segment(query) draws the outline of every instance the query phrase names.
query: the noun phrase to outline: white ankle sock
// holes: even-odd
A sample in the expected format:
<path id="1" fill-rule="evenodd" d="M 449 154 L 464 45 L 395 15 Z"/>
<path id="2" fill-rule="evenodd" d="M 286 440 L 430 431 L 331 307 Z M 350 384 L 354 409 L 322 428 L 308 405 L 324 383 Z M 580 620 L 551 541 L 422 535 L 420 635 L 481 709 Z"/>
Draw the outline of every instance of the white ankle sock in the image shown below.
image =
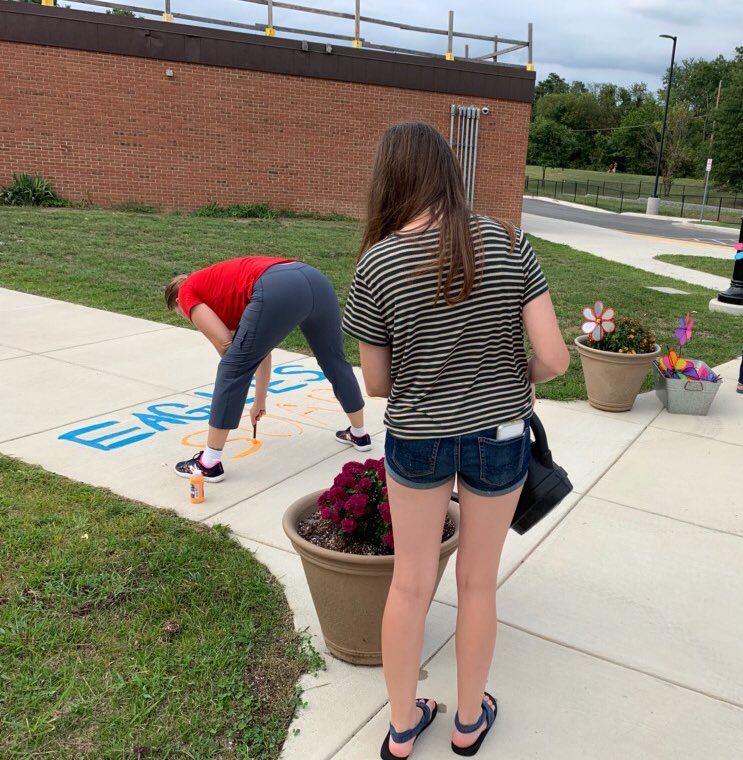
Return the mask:
<path id="1" fill-rule="evenodd" d="M 356 437 L 361 437 L 367 434 L 366 428 L 364 427 L 358 428 L 351 426 L 350 431 L 351 429 L 351 434 Z"/>
<path id="2" fill-rule="evenodd" d="M 213 448 L 206 447 L 201 456 L 201 462 L 205 467 L 209 468 L 221 462 L 222 450 L 213 449 Z"/>

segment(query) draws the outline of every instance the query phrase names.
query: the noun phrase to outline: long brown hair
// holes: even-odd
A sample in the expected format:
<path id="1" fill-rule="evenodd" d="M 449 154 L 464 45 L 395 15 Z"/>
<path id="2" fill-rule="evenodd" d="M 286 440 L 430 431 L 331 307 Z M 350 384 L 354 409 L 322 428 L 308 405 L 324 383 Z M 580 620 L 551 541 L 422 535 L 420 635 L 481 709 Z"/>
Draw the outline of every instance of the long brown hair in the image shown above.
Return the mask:
<path id="1" fill-rule="evenodd" d="M 432 267 L 437 273 L 436 302 L 442 295 L 450 306 L 466 301 L 474 288 L 477 277 L 479 240 L 473 239 L 471 228 L 472 212 L 466 199 L 461 167 L 453 151 L 439 132 L 429 124 L 421 122 L 396 124 L 385 131 L 378 146 L 368 190 L 366 222 L 360 252 L 360 256 L 372 246 L 426 212 L 430 213 L 430 226 L 438 225 L 440 231 L 438 253 Z M 515 232 L 512 225 L 502 222 L 509 236 L 512 250 L 515 246 Z M 462 276 L 462 287 L 454 293 L 454 284 Z"/>

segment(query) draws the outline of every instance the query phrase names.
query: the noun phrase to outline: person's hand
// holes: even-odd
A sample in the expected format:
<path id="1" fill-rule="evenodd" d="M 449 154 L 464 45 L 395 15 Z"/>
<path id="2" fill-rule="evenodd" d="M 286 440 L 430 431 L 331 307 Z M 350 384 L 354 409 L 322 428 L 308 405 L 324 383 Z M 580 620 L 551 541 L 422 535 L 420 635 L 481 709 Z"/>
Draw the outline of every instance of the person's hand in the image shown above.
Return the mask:
<path id="1" fill-rule="evenodd" d="M 265 402 L 261 403 L 255 402 L 252 406 L 250 411 L 250 415 L 251 423 L 254 426 L 266 413 Z"/>

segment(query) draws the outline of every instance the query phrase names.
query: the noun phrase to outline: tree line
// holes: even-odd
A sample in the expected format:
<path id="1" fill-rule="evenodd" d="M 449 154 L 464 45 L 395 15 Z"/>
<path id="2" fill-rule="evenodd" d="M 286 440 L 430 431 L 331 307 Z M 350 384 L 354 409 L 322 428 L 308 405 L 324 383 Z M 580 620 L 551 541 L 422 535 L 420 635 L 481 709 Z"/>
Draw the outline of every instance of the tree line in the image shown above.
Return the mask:
<path id="1" fill-rule="evenodd" d="M 553 72 L 537 84 L 529 137 L 528 163 L 546 168 L 612 169 L 624 173 L 655 174 L 669 69 L 665 74 L 663 90 L 652 93 L 644 82 L 627 87 L 610 84 L 589 84 L 579 81 L 568 82 Z M 664 187 L 669 190 L 675 178 L 703 177 L 707 158 L 713 158 L 712 180 L 716 185 L 730 189 L 743 189 L 743 47 L 737 47 L 735 56 L 729 59 L 721 55 L 712 60 L 689 58 L 674 67 L 668 121 L 661 168 Z"/>

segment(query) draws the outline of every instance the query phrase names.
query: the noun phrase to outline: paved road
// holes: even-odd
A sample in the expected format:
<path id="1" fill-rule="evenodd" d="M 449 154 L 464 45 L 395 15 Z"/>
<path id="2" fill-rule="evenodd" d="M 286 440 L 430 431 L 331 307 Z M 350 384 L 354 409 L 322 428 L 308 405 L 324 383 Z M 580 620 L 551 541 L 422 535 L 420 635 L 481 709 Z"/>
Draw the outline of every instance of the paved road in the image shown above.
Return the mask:
<path id="1" fill-rule="evenodd" d="M 600 213 L 571 206 L 552 203 L 524 197 L 523 206 L 524 213 L 617 230 L 630 233 L 721 245 L 734 245 L 738 238 L 734 230 L 728 235 L 715 230 L 706 230 L 696 227 L 691 227 L 678 222 L 608 213 Z"/>

